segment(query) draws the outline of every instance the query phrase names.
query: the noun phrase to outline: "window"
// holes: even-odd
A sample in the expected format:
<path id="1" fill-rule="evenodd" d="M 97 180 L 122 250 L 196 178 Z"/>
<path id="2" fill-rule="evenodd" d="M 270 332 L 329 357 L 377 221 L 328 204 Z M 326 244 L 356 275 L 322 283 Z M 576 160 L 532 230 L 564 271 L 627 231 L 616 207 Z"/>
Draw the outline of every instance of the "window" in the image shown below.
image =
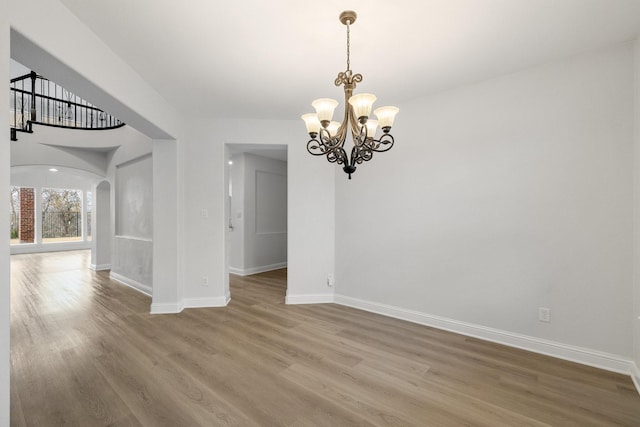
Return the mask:
<path id="1" fill-rule="evenodd" d="M 12 245 L 21 244 L 35 243 L 35 188 L 12 186 L 10 189 L 10 242 Z"/>
<path id="2" fill-rule="evenodd" d="M 42 242 L 47 243 L 77 241 L 82 241 L 82 191 L 75 189 L 56 189 L 44 188 L 42 191 Z"/>

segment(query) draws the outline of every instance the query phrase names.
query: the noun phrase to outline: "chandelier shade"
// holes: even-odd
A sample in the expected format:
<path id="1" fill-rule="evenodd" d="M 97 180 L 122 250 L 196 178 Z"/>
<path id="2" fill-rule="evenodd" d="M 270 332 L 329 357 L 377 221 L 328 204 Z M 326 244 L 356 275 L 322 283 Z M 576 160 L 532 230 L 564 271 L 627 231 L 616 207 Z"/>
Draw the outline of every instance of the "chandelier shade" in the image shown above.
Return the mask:
<path id="1" fill-rule="evenodd" d="M 305 114 L 301 117 L 305 122 L 308 134 L 315 134 L 317 135 L 320 129 L 321 124 L 316 113 L 307 113 L 309 114 Z"/>
<path id="2" fill-rule="evenodd" d="M 344 86 L 345 102 L 344 118 L 342 122 L 333 121 L 334 112 L 338 105 L 338 101 L 327 98 L 315 99 L 311 104 L 317 112 L 302 115 L 308 133 L 311 139 L 307 143 L 307 149 L 310 154 L 317 156 L 325 156 L 330 163 L 336 163 L 343 166 L 343 170 L 350 177 L 355 172 L 356 166 L 372 159 L 374 152 L 385 152 L 393 147 L 394 139 L 390 132 L 396 115 L 399 111 L 398 107 L 388 106 L 377 108 L 374 112 L 378 120 L 369 119 L 376 96 L 369 93 L 352 94 L 357 84 L 361 82 L 363 78 L 361 74 L 354 74 L 350 67 L 350 25 L 355 22 L 357 15 L 354 11 L 345 11 L 340 14 L 339 21 L 347 27 L 347 66 L 346 71 L 340 72 L 334 82 L 336 86 Z M 353 143 L 349 156 L 344 147 L 347 137 L 350 132 Z M 378 126 L 382 129 L 382 135 L 375 139 Z"/>
<path id="3" fill-rule="evenodd" d="M 336 121 L 331 121 L 329 125 L 327 126 L 327 130 L 332 137 L 336 136 L 337 132 L 340 127 L 341 123 Z"/>
<path id="4" fill-rule="evenodd" d="M 374 113 L 378 119 L 380 127 L 383 129 L 388 128 L 390 129 L 393 125 L 396 115 L 400 110 L 396 107 L 390 106 L 381 107 L 376 109 Z"/>
<path id="5" fill-rule="evenodd" d="M 373 104 L 376 100 L 376 96 L 372 94 L 366 93 L 363 93 L 354 95 L 349 98 L 348 102 L 353 109 L 354 115 L 358 120 L 364 119 L 366 121 L 370 115 Z"/>
<path id="6" fill-rule="evenodd" d="M 366 123 L 367 132 L 367 136 L 368 135 L 372 137 L 375 136 L 377 129 L 379 123 L 378 120 L 370 119 L 368 119 Z"/>
<path id="7" fill-rule="evenodd" d="M 317 99 L 312 102 L 312 106 L 316 109 L 316 114 L 321 124 L 324 121 L 330 122 L 332 120 L 335 109 L 338 105 L 338 101 L 332 99 L 324 98 L 320 98 L 322 99 Z"/>

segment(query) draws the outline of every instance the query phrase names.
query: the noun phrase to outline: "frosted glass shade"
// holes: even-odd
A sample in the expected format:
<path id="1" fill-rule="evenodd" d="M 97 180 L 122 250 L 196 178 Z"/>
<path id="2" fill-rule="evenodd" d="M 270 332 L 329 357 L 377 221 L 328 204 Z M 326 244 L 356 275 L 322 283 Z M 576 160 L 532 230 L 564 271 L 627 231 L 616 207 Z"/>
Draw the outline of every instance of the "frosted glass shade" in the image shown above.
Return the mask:
<path id="1" fill-rule="evenodd" d="M 335 121 L 331 121 L 327 128 L 326 128 L 329 133 L 331 137 L 335 136 L 341 124 L 340 122 Z"/>
<path id="2" fill-rule="evenodd" d="M 392 127 L 394 122 L 395 117 L 399 110 L 397 107 L 391 106 L 386 106 L 375 109 L 374 113 L 378 119 L 379 124 L 382 129 L 388 129 Z"/>
<path id="3" fill-rule="evenodd" d="M 308 133 L 313 133 L 317 134 L 319 131 L 321 126 L 320 122 L 316 113 L 309 113 L 301 116 L 305 123 L 307 130 Z"/>
<path id="4" fill-rule="evenodd" d="M 378 125 L 378 121 L 377 120 L 369 119 L 366 124 L 367 130 L 367 136 L 370 138 L 374 138 L 377 130 Z"/>
<path id="5" fill-rule="evenodd" d="M 319 121 L 321 122 L 325 121 L 330 122 L 333 116 L 334 111 L 338 104 L 338 101 L 332 99 L 322 98 L 321 99 L 317 99 L 312 102 L 312 106 L 316 109 L 317 116 Z"/>
<path id="6" fill-rule="evenodd" d="M 366 117 L 368 118 L 371 112 L 372 106 L 376 99 L 376 95 L 365 93 L 357 94 L 350 97 L 348 102 L 353 108 L 354 114 L 356 118 Z"/>

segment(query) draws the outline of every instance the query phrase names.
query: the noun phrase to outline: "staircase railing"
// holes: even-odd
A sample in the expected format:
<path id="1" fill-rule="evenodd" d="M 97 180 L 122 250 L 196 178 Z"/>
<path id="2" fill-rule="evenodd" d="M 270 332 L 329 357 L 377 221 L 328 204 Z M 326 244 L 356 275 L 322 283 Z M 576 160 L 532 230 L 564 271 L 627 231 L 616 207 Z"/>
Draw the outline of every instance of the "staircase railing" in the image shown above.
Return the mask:
<path id="1" fill-rule="evenodd" d="M 116 129 L 125 124 L 115 117 L 67 90 L 61 86 L 31 71 L 30 73 L 10 80 L 10 120 L 11 140 L 17 141 L 17 131 L 33 133 L 33 124 L 73 129 L 98 130 Z"/>

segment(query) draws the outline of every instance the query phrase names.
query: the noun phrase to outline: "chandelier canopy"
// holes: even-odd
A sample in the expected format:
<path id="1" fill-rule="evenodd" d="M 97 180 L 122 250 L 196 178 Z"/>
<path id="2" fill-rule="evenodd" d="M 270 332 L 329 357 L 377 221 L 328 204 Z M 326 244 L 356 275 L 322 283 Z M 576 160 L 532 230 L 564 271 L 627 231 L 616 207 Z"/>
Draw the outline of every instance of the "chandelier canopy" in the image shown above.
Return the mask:
<path id="1" fill-rule="evenodd" d="M 338 101 L 326 98 L 315 99 L 312 104 L 317 113 L 304 114 L 301 118 L 305 121 L 308 134 L 311 138 L 307 144 L 307 149 L 310 154 L 318 156 L 326 156 L 329 162 L 344 165 L 343 170 L 351 178 L 351 174 L 355 172 L 356 166 L 370 160 L 375 152 L 385 152 L 392 148 L 394 141 L 393 136 L 389 133 L 396 115 L 399 111 L 398 107 L 388 106 L 377 108 L 374 112 L 378 120 L 369 119 L 376 96 L 368 93 L 352 94 L 357 84 L 363 80 L 362 74 L 354 74 L 350 68 L 350 25 L 355 22 L 357 15 L 355 11 L 343 11 L 339 17 L 340 22 L 347 27 L 347 66 L 346 71 L 340 72 L 334 82 L 336 86 L 344 86 L 345 100 L 345 110 L 343 122 L 332 121 L 334 110 L 338 105 Z M 350 156 L 347 156 L 344 146 L 349 131 L 351 132 L 353 143 Z M 378 126 L 382 129 L 382 134 L 379 138 L 375 139 Z"/>

